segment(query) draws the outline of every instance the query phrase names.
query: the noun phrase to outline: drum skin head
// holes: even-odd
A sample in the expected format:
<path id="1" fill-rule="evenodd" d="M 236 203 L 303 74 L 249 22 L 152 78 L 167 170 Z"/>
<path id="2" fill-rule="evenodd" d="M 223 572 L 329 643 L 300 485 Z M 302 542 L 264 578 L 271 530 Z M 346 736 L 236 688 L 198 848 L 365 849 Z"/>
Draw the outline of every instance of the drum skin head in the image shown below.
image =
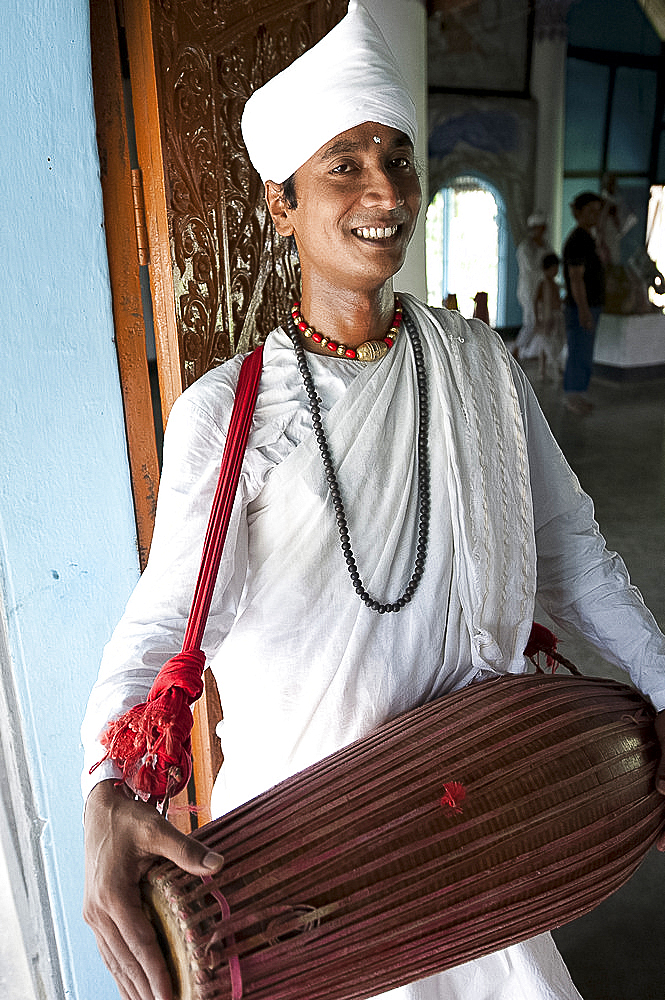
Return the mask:
<path id="1" fill-rule="evenodd" d="M 141 886 L 145 912 L 154 927 L 171 976 L 176 1000 L 194 1000 L 195 996 L 193 989 L 190 950 L 187 946 L 187 935 L 178 916 L 177 906 L 173 907 L 168 900 L 168 892 L 162 887 L 159 891 L 148 882 L 144 881 Z"/>

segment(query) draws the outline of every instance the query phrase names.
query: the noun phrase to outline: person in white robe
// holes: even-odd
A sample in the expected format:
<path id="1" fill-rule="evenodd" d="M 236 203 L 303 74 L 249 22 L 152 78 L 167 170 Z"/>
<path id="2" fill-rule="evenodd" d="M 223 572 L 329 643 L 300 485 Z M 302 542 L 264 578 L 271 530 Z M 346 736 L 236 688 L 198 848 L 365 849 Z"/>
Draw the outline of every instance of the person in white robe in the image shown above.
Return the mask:
<path id="1" fill-rule="evenodd" d="M 482 323 L 402 297 L 402 304 L 422 341 L 429 403 L 430 494 L 429 540 L 422 577 L 411 600 L 397 613 L 378 614 L 359 599 L 348 573 L 290 330 L 281 325 L 267 337 L 257 404 L 203 645 L 220 691 L 225 717 L 219 729 L 225 759 L 213 792 L 212 812 L 218 816 L 410 708 L 478 680 L 526 670 L 524 654 L 536 601 L 562 626 L 578 630 L 628 675 L 659 711 L 665 709 L 665 640 L 619 559 L 605 548 L 592 508 L 549 431 L 528 383 L 496 334 Z M 250 100 L 243 125 L 250 156 L 265 181 L 268 204 L 279 234 L 295 236 L 302 267 L 301 312 L 311 327 L 348 346 L 348 357 L 304 342 L 363 583 L 379 601 L 396 602 L 412 575 L 418 530 L 418 374 L 410 340 L 403 328 L 379 361 L 362 361 L 352 355 L 365 342 L 382 343 L 393 317 L 392 277 L 402 262 L 421 202 L 413 152 L 416 113 L 380 31 L 361 4 L 352 3 L 339 27 Z M 134 800 L 110 759 L 89 773 L 106 752 L 99 739 L 108 722 L 145 699 L 159 668 L 181 649 L 241 362 L 235 358 L 200 378 L 175 404 L 166 429 L 163 470 L 150 560 L 107 647 L 84 721 L 87 872 L 85 913 L 124 1000 L 169 1000 L 170 982 L 153 933 L 139 910 L 137 882 L 156 856 L 168 857 L 193 874 L 209 874 L 223 861 L 170 826 L 148 803 Z M 394 1000 L 574 1000 L 579 996 L 549 934 L 384 994 Z M 285 150 L 267 126 L 301 89 L 306 82 L 304 141 Z M 296 205 L 285 194 L 283 183 L 295 173 Z"/>
<path id="2" fill-rule="evenodd" d="M 536 211 L 527 218 L 527 234 L 517 247 L 516 256 L 518 268 L 518 277 L 516 293 L 522 313 L 522 324 L 513 348 L 514 356 L 521 359 L 537 357 L 537 352 L 533 346 L 536 323 L 534 300 L 537 289 L 542 277 L 542 264 L 545 256 L 552 253 L 552 249 L 546 237 L 547 229 L 547 218 L 542 212 Z"/>

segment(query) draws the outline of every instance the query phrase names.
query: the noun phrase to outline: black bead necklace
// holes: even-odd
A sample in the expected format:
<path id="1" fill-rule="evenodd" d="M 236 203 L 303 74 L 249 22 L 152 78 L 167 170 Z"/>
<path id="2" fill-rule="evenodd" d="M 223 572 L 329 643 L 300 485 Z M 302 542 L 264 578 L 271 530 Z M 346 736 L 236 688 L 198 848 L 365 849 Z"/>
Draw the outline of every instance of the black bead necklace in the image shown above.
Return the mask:
<path id="1" fill-rule="evenodd" d="M 343 553 L 354 589 L 367 607 L 381 614 L 398 612 L 410 602 L 421 580 L 424 570 L 429 534 L 430 486 L 428 447 L 428 418 L 429 412 L 426 371 L 419 332 L 404 309 L 403 319 L 413 350 L 416 369 L 419 409 L 417 451 L 418 475 L 417 499 L 418 515 L 418 538 L 412 575 L 401 597 L 393 603 L 384 604 L 371 597 L 362 583 L 350 542 L 347 520 L 320 412 L 321 401 L 317 393 L 298 332 L 292 317 L 288 317 L 288 333 L 293 343 L 297 363 L 308 399 L 314 432 L 321 455 L 333 505 Z"/>

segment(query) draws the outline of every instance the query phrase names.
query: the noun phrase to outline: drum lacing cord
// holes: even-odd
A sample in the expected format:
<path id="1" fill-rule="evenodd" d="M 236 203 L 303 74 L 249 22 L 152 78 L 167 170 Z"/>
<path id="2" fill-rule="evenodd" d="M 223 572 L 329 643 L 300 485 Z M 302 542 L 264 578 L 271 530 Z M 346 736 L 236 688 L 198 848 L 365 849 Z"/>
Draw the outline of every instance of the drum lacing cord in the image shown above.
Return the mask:
<path id="1" fill-rule="evenodd" d="M 243 994 L 243 987 L 239 956 L 235 952 L 229 955 L 228 960 L 231 985 L 231 1000 L 242 1000 Z M 224 895 L 215 887 L 212 876 L 201 876 L 202 881 L 206 884 L 211 895 L 218 904 L 224 921 L 229 921 L 231 916 L 230 906 Z M 224 938 L 230 948 L 235 948 L 235 936 L 231 934 L 225 935 L 221 932 L 219 936 Z M 216 934 L 208 943 L 208 948 L 218 939 Z"/>

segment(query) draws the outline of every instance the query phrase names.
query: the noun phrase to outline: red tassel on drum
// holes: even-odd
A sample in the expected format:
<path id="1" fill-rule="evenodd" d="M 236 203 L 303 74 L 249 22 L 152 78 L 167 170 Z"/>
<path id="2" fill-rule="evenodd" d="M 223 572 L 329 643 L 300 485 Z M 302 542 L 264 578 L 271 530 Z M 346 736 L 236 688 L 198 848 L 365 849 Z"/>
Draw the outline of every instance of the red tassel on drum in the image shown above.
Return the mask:
<path id="1" fill-rule="evenodd" d="M 466 790 L 461 783 L 454 781 L 443 784 L 444 794 L 440 801 L 442 807 L 447 808 L 456 813 L 461 814 L 463 810 L 461 804 L 466 797 Z"/>

